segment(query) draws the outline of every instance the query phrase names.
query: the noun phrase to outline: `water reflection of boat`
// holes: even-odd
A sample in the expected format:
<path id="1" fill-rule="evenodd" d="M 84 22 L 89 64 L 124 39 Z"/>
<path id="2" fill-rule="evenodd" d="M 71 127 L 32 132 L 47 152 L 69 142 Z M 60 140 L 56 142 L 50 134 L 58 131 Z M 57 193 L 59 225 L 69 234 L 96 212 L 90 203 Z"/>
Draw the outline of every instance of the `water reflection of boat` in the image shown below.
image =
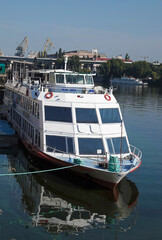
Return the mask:
<path id="1" fill-rule="evenodd" d="M 21 188 L 22 192 L 22 202 L 23 208 L 27 210 L 31 216 L 31 221 L 34 226 L 44 226 L 48 232 L 56 233 L 61 232 L 71 233 L 80 232 L 96 228 L 108 228 L 111 230 L 118 222 L 118 230 L 127 231 L 130 227 L 128 224 L 128 218 L 133 223 L 136 216 L 135 212 L 137 199 L 138 195 L 138 191 L 135 184 L 125 178 L 122 180 L 114 192 L 113 192 L 90 183 L 83 187 L 82 183 L 78 183 L 76 179 L 70 179 L 70 176 L 63 177 L 64 173 L 63 172 L 62 176 L 54 174 L 49 175 L 25 175 L 15 176 L 15 177 Z M 15 156 L 11 155 L 9 157 L 11 167 L 18 170 L 25 171 L 32 167 L 27 160 L 21 151 L 18 151 Z"/>

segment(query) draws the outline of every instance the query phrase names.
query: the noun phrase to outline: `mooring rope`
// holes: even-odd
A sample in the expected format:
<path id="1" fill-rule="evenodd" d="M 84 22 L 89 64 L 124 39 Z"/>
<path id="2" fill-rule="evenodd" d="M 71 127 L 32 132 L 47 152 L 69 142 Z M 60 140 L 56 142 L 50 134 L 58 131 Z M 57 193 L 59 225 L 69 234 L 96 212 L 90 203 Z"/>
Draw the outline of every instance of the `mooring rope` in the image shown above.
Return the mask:
<path id="1" fill-rule="evenodd" d="M 11 176 L 22 175 L 35 174 L 49 172 L 61 170 L 70 168 L 78 166 L 80 166 L 80 164 L 76 164 L 74 165 L 63 167 L 52 169 L 42 170 L 30 172 L 25 172 L 17 173 L 19 172 L 13 173 L 6 173 L 2 174 L 1 172 L 0 177 L 3 176 Z"/>

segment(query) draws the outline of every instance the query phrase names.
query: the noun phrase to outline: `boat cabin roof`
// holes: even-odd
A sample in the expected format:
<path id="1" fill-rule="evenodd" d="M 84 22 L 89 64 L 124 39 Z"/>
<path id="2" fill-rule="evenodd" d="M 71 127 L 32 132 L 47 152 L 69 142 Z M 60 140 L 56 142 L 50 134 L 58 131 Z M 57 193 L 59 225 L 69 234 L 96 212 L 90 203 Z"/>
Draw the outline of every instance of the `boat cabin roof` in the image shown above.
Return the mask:
<path id="1" fill-rule="evenodd" d="M 37 83 L 41 84 L 43 83 L 47 84 L 51 84 L 59 86 L 72 87 L 80 87 L 91 88 L 94 86 L 93 75 L 95 74 L 81 73 L 75 72 L 62 69 L 44 69 L 42 70 L 35 70 L 29 71 L 29 78 L 33 83 L 37 81 Z"/>

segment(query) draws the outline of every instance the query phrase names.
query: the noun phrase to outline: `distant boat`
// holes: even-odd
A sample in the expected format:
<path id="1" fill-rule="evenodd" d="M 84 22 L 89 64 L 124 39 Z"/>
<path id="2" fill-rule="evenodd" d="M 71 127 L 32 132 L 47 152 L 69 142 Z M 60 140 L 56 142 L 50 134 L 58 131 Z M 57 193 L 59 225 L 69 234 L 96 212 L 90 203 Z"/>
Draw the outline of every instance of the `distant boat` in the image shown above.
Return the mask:
<path id="1" fill-rule="evenodd" d="M 119 85 L 117 84 L 122 85 L 148 85 L 148 83 L 144 83 L 143 81 L 138 78 L 138 79 L 131 77 L 124 77 L 120 78 L 115 78 L 111 80 L 112 85 Z"/>

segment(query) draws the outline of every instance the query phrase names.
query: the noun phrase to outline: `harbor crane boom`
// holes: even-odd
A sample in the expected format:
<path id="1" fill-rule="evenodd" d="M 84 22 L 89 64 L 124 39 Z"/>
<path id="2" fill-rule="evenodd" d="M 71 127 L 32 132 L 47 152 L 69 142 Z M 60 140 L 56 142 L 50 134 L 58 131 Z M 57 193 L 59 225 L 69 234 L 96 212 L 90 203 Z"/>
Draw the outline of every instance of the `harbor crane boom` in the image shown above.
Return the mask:
<path id="1" fill-rule="evenodd" d="M 54 49 L 53 41 L 52 43 L 48 37 L 45 45 L 45 46 L 43 50 L 42 57 L 44 57 L 46 51 L 49 51 L 52 46 Z"/>
<path id="2" fill-rule="evenodd" d="M 24 57 L 26 51 L 28 47 L 28 37 L 25 37 L 23 41 L 17 46 L 16 50 L 17 52 L 16 51 L 15 56 Z"/>

